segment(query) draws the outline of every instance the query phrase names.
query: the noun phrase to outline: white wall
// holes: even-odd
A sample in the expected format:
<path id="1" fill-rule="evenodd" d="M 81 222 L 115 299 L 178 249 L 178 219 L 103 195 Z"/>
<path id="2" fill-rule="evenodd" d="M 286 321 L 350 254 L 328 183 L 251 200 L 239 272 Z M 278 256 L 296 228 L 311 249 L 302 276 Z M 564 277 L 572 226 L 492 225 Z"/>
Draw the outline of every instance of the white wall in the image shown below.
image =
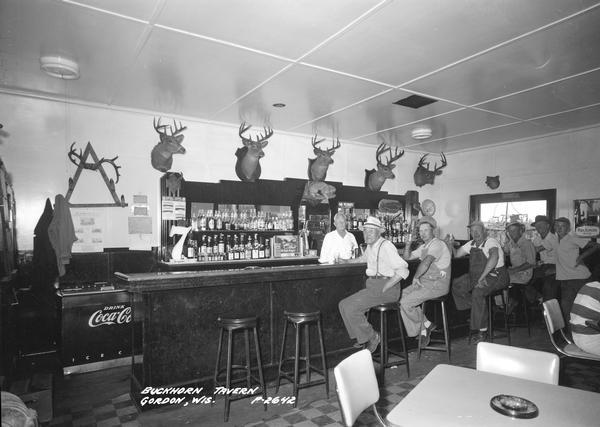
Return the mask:
<path id="1" fill-rule="evenodd" d="M 460 153 L 448 157 L 448 166 L 444 171 L 442 176 L 436 179 L 436 185 L 424 187 L 420 194 L 420 200 L 431 198 L 438 206 L 436 217 L 441 228 L 441 234 L 452 233 L 459 239 L 468 239 L 466 226 L 469 215 L 469 195 L 480 194 L 557 188 L 557 216 L 565 216 L 573 220 L 573 200 L 581 198 L 600 198 L 600 128 L 596 128 L 487 149 Z M 484 182 L 487 175 L 493 176 L 500 175 L 500 188 L 491 191 Z"/>
<path id="2" fill-rule="evenodd" d="M 17 202 L 18 249 L 25 250 L 33 248 L 33 230 L 42 212 L 46 198 L 53 200 L 56 194 L 66 194 L 69 180 L 77 169 L 66 157 L 72 141 L 82 150 L 89 140 L 99 157 L 119 157 L 121 178 L 115 189 L 131 204 L 133 194 L 148 194 L 153 220 L 154 233 L 151 244 L 158 245 L 158 184 L 161 174 L 150 166 L 150 151 L 159 139 L 152 126 L 154 114 L 64 103 L 33 98 L 0 94 L 0 119 L 8 136 L 0 136 L 0 155 L 12 176 Z M 492 148 L 449 155 L 448 164 L 433 186 L 415 187 L 412 176 L 421 153 L 407 152 L 397 163 L 395 180 L 386 182 L 382 189 L 392 194 L 403 194 L 409 190 L 419 190 L 421 200 L 431 198 L 437 205 L 436 218 L 441 228 L 441 234 L 452 233 L 459 239 L 466 239 L 470 194 L 557 188 L 557 215 L 572 218 L 572 199 L 600 197 L 600 128 L 596 128 Z M 186 126 L 184 145 L 188 153 L 175 156 L 172 171 L 182 171 L 186 180 L 216 182 L 222 179 L 236 180 L 234 151 L 241 145 L 237 126 L 229 126 L 176 117 Z M 266 155 L 261 161 L 262 179 L 307 178 L 307 158 L 314 157 L 309 137 L 281 133 L 276 130 L 265 150 Z M 342 146 L 334 156 L 335 163 L 330 167 L 327 179 L 353 186 L 363 186 L 365 169 L 375 168 L 375 147 L 342 141 Z M 71 198 L 72 203 L 90 203 L 113 202 L 97 172 L 84 171 Z M 106 247 L 128 247 L 127 222 L 131 208 L 103 208 L 110 227 L 106 239 Z M 501 186 L 492 192 L 484 183 L 486 175 L 500 175 Z M 163 122 L 172 118 L 163 114 Z M 109 176 L 115 176 L 108 167 Z"/>
<path id="3" fill-rule="evenodd" d="M 148 194 L 153 218 L 153 245 L 158 245 L 159 227 L 157 223 L 160 173 L 150 166 L 150 152 L 159 139 L 152 125 L 154 114 L 80 105 L 10 95 L 0 94 L 0 119 L 8 136 L 0 137 L 0 154 L 8 171 L 12 174 L 17 204 L 18 245 L 21 251 L 33 248 L 33 230 L 43 210 L 46 197 L 53 202 L 56 194 L 66 194 L 69 180 L 77 168 L 66 157 L 71 144 L 76 141 L 76 148 L 84 149 L 89 140 L 99 157 L 111 158 L 118 155 L 121 177 L 115 188 L 119 196 L 123 194 L 130 205 L 134 194 Z M 223 180 L 238 180 L 235 171 L 235 151 L 241 144 L 237 126 L 210 124 L 188 118 L 175 117 L 187 127 L 183 144 L 187 150 L 186 155 L 175 155 L 172 171 L 182 171 L 186 180 L 212 182 Z M 281 180 L 287 177 L 307 179 L 308 158 L 314 158 L 310 137 L 284 134 L 276 130 L 265 150 L 266 155 L 261 161 L 262 179 Z M 334 155 L 334 164 L 330 166 L 327 179 L 353 186 L 363 186 L 365 169 L 375 168 L 375 147 L 342 141 L 342 146 Z M 98 172 L 83 171 L 71 199 L 71 203 L 94 203 L 113 202 Z M 105 247 L 127 247 L 129 243 L 127 232 L 127 218 L 130 214 L 130 206 L 126 208 L 103 208 L 109 227 L 105 240 Z M 382 189 L 393 195 L 416 189 L 411 179 L 418 160 L 418 154 L 407 152 L 397 163 L 395 180 L 386 182 Z M 110 167 L 105 167 L 109 177 L 115 177 Z M 163 122 L 173 119 L 167 114 L 163 114 Z"/>

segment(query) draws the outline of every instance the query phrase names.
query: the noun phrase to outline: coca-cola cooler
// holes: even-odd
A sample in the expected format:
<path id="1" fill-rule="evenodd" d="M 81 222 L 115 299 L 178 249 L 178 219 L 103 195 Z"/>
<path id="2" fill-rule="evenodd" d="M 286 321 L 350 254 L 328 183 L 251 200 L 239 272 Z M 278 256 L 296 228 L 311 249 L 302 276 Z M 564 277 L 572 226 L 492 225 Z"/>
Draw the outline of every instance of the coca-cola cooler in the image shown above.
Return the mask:
<path id="1" fill-rule="evenodd" d="M 112 367 L 126 365 L 131 363 L 132 344 L 132 311 L 128 293 L 123 290 L 115 289 L 108 284 L 79 284 L 73 287 L 65 286 L 58 293 L 61 300 L 61 356 L 64 374 L 93 371 Z"/>

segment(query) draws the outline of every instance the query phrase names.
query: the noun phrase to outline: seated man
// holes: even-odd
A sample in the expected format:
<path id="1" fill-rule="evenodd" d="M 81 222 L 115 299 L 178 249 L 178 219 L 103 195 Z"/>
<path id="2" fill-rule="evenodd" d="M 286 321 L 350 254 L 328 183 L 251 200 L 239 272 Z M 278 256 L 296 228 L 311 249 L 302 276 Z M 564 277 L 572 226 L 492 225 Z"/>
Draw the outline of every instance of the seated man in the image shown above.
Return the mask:
<path id="1" fill-rule="evenodd" d="M 367 262 L 366 273 L 368 277 L 365 288 L 339 302 L 339 309 L 350 338 L 356 339 L 356 346 L 366 346 L 371 352 L 375 351 L 380 341 L 380 336 L 368 322 L 365 314 L 370 308 L 383 303 L 398 301 L 401 291 L 400 281 L 409 276 L 408 264 L 399 256 L 396 247 L 390 242 L 380 236 L 385 230 L 378 218 L 369 217 L 363 226 L 363 233 L 367 248 L 364 255 L 349 262 Z"/>
<path id="2" fill-rule="evenodd" d="M 528 301 L 531 303 L 535 302 L 538 298 L 537 292 L 530 283 L 533 276 L 533 269 L 535 265 L 535 248 L 532 242 L 523 236 L 525 228 L 524 225 L 518 222 L 513 222 L 507 226 L 508 239 L 504 249 L 509 255 L 511 267 L 507 269 L 509 276 L 509 280 L 511 284 L 524 286 L 521 290 L 525 295 Z M 517 305 L 519 300 L 516 296 L 511 293 L 509 303 L 509 312 Z"/>
<path id="3" fill-rule="evenodd" d="M 554 248 L 558 246 L 558 238 L 551 230 L 551 223 L 547 216 L 538 215 L 532 224 L 535 228 L 537 233 L 534 236 L 533 243 L 537 253 L 539 253 L 540 260 L 533 272 L 534 284 L 537 289 L 541 289 L 543 301 L 547 301 L 551 299 L 559 299 L 558 286 L 556 280 L 556 251 Z"/>
<path id="4" fill-rule="evenodd" d="M 584 285 L 579 291 L 574 301 L 570 314 L 570 326 L 574 343 L 584 351 L 600 356 L 600 282 L 591 282 Z"/>
<path id="5" fill-rule="evenodd" d="M 592 243 L 589 239 L 580 237 L 570 232 L 571 228 L 569 219 L 561 217 L 555 220 L 555 228 L 558 239 L 558 244 L 555 248 L 557 255 L 556 274 L 556 278 L 560 286 L 561 299 L 560 302 L 563 315 L 567 324 L 573 303 L 577 294 L 584 284 L 588 282 L 591 275 L 590 271 L 583 262 L 585 258 L 591 255 L 600 248 L 599 243 Z M 584 248 L 584 252 L 579 252 Z"/>
<path id="6" fill-rule="evenodd" d="M 436 326 L 425 317 L 424 324 L 425 328 L 420 331 L 422 310 L 419 305 L 427 300 L 447 294 L 449 290 L 451 261 L 450 252 L 445 242 L 434 236 L 434 231 L 437 226 L 436 220 L 429 216 L 424 216 L 418 221 L 419 235 L 423 242 L 416 250 L 411 252 L 411 242 L 407 242 L 402 257 L 407 260 L 420 259 L 421 261 L 414 275 L 412 284 L 403 290 L 400 302 L 402 319 L 408 335 L 413 337 L 420 333 L 424 336 L 421 342 L 422 346 L 428 346 L 431 332 Z"/>
<path id="7" fill-rule="evenodd" d="M 334 217 L 334 224 L 336 229 L 326 234 L 323 241 L 319 262 L 332 264 L 336 262 L 336 260 L 347 260 L 353 257 L 354 252 L 358 247 L 357 241 L 353 234 L 346 231 L 346 226 L 347 222 L 344 213 L 338 212 Z"/>
<path id="8" fill-rule="evenodd" d="M 498 241 L 487 236 L 487 232 L 484 225 L 481 221 L 474 221 L 468 226 L 473 239 L 456 250 L 455 257 L 470 255 L 468 280 L 458 280 L 453 283 L 452 292 L 458 310 L 471 308 L 470 322 L 471 330 L 477 330 L 478 334 L 474 343 L 487 340 L 488 321 L 487 304 L 487 296 L 494 291 L 508 287 L 508 275 L 504 263 L 504 254 Z M 448 241 L 449 247 L 454 247 L 453 238 Z"/>

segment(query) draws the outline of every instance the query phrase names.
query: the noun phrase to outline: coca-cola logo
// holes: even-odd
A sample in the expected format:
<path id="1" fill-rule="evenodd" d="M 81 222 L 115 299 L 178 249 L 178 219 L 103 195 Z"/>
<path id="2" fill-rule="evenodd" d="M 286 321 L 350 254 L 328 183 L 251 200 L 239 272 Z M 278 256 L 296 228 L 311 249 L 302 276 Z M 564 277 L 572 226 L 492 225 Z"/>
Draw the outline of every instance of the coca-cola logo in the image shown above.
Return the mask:
<path id="1" fill-rule="evenodd" d="M 91 327 L 97 327 L 103 325 L 108 325 L 130 323 L 131 321 L 131 306 L 118 305 L 116 306 L 107 306 L 102 309 L 95 311 L 90 317 L 87 324 Z"/>

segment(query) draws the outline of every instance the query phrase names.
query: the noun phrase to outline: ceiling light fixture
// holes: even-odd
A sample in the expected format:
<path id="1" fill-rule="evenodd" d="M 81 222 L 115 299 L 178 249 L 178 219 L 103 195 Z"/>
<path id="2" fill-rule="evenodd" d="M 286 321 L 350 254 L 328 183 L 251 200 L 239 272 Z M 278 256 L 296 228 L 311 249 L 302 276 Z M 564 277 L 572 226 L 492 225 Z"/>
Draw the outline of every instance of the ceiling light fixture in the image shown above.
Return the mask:
<path id="1" fill-rule="evenodd" d="M 72 80 L 80 78 L 79 66 L 78 63 L 73 60 L 57 55 L 51 55 L 49 56 L 44 56 L 40 58 L 40 66 L 42 71 L 51 76 L 54 77 L 67 80 Z"/>
<path id="2" fill-rule="evenodd" d="M 283 108 L 287 105 L 283 103 L 275 103 L 271 105 L 274 107 L 279 108 Z"/>
<path id="3" fill-rule="evenodd" d="M 421 140 L 430 138 L 432 135 L 432 130 L 430 127 L 424 126 L 420 126 L 416 128 L 415 128 L 411 131 L 411 135 L 413 139 Z"/>

